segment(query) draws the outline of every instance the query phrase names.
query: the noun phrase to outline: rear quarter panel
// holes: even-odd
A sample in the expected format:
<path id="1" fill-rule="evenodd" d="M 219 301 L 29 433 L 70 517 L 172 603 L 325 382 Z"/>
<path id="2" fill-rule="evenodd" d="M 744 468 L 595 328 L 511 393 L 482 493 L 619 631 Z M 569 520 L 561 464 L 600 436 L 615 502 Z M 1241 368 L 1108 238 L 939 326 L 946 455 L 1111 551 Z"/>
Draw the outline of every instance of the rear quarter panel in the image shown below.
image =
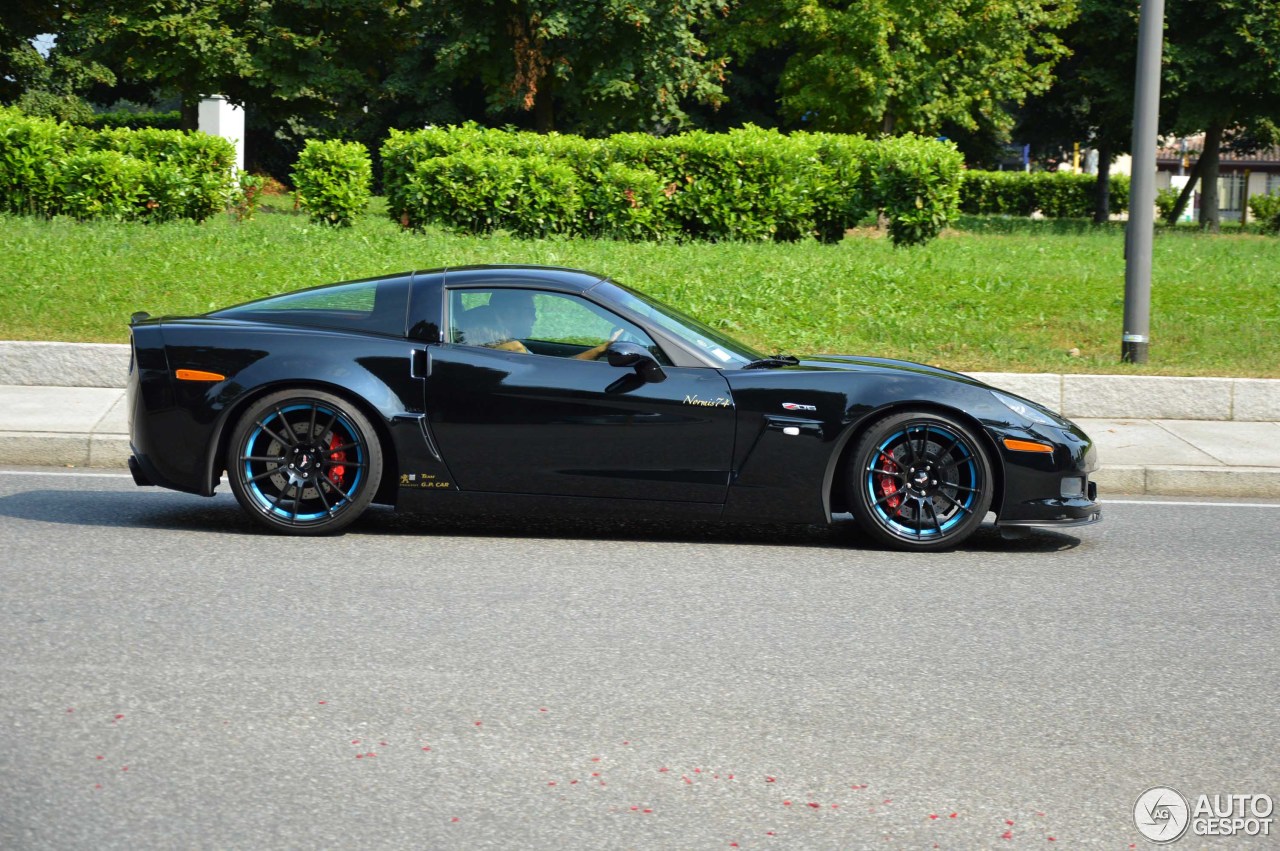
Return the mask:
<path id="1" fill-rule="evenodd" d="M 391 480 L 404 453 L 425 453 L 427 445 L 421 430 L 423 395 L 422 380 L 412 375 L 414 344 L 403 339 L 308 328 L 284 328 L 248 323 L 207 320 L 181 320 L 134 327 L 135 349 L 139 366 L 131 426 L 135 454 L 144 454 L 162 484 L 196 493 L 211 494 L 223 467 L 226 444 L 240 412 L 262 395 L 288 387 L 314 387 L 341 395 L 360 405 L 382 435 L 391 462 L 383 480 Z M 179 381 L 174 376 L 179 369 L 205 370 L 226 376 L 220 381 Z"/>

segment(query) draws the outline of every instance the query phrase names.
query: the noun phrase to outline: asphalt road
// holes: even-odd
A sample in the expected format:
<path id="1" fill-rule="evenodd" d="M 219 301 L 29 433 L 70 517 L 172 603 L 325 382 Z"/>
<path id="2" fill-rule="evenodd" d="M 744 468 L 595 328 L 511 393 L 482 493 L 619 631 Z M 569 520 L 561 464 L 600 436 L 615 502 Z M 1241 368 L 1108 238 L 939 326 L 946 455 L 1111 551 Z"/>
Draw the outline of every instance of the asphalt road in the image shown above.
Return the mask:
<path id="1" fill-rule="evenodd" d="M 210 500 L 135 486 L 120 476 L 0 470 L 0 847 L 7 849 L 208 848 L 893 848 L 1146 847 L 1131 819 L 1135 798 L 1151 785 L 1170 785 L 1187 795 L 1280 793 L 1280 597 L 1276 580 L 1280 503 L 1110 502 L 1101 525 L 1007 541 L 988 529 L 957 553 L 909 556 L 876 549 L 846 530 L 493 520 L 459 523 L 374 512 L 341 538 L 304 541 L 255 532 L 227 494 Z M 1271 840 L 1185 839 L 1177 847 L 1261 847 Z"/>

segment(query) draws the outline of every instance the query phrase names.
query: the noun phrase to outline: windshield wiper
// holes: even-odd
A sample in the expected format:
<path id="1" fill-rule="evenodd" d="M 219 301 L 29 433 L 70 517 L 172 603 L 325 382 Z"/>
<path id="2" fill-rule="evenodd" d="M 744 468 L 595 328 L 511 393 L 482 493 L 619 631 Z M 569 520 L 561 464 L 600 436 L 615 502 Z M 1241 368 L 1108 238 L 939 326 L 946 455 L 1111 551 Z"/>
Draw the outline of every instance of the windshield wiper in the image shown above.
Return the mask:
<path id="1" fill-rule="evenodd" d="M 742 369 L 773 368 L 784 366 L 791 366 L 798 365 L 800 362 L 798 358 L 792 355 L 780 354 L 771 356 L 752 361 L 745 365 Z"/>

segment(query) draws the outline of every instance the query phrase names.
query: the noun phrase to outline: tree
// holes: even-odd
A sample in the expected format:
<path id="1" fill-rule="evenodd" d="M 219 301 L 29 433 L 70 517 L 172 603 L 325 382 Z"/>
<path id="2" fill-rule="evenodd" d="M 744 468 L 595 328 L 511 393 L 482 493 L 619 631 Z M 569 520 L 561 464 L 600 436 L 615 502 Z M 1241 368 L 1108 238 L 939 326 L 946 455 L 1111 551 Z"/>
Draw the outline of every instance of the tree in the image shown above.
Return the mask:
<path id="1" fill-rule="evenodd" d="M 1110 166 L 1114 157 L 1129 150 L 1131 143 L 1139 5 L 1129 0 L 1080 0 L 1080 17 L 1062 32 L 1062 40 L 1071 53 L 1056 69 L 1057 80 L 1048 91 L 1029 100 L 1025 109 L 1020 112 L 1018 138 L 1037 144 L 1062 148 L 1079 141 L 1098 149 L 1099 162 L 1095 195 L 1094 222 L 1106 222 L 1110 208 Z"/>
<path id="2" fill-rule="evenodd" d="M 710 56 L 695 29 L 719 13 L 719 0 L 475 0 L 425 0 L 419 14 L 424 33 L 438 42 L 434 55 L 440 73 L 457 85 L 478 79 L 492 115 L 531 115 L 536 129 L 543 133 L 562 126 L 593 134 L 622 130 L 652 130 L 678 126 L 685 120 L 687 103 L 717 104 L 722 101 L 726 60 Z"/>
<path id="3" fill-rule="evenodd" d="M 1204 132 L 1204 147 L 1173 217 L 1175 222 L 1197 178 L 1202 186 L 1200 224 L 1213 232 L 1219 230 L 1218 165 L 1224 137 L 1236 132 L 1256 136 L 1268 136 L 1273 130 L 1275 117 L 1280 114 L 1280 0 L 1181 0 L 1168 6 L 1162 108 L 1174 133 L 1184 136 Z"/>
<path id="4" fill-rule="evenodd" d="M 69 45 L 61 41 L 43 55 L 29 42 L 11 50 L 9 56 L 12 79 L 20 91 L 15 103 L 25 113 L 73 123 L 86 124 L 92 119 L 93 109 L 84 96 L 96 85 L 113 85 L 116 79 L 110 70 L 98 63 L 83 61 Z"/>
<path id="5" fill-rule="evenodd" d="M 744 0 L 723 31 L 737 58 L 763 48 L 783 48 L 788 55 L 780 83 L 782 111 L 789 117 L 815 127 L 840 131 L 937 134 L 947 124 L 973 132 L 987 126 L 1006 131 L 1013 121 L 1005 106 L 1048 88 L 1054 66 L 1067 52 L 1057 32 L 1074 19 L 1074 0 L 857 0 L 851 3 L 828 0 Z"/>
<path id="6" fill-rule="evenodd" d="M 55 32 L 58 19 L 65 4 L 59 0 L 6 0 L 0 7 L 0 100 L 16 99 L 25 89 L 24 81 L 31 74 L 30 54 L 35 52 L 30 42 L 40 35 Z"/>
<path id="7" fill-rule="evenodd" d="M 247 82 L 253 75 L 246 19 L 250 4 L 231 0 L 80 0 L 78 7 L 64 14 L 63 30 L 83 43 L 82 59 L 109 67 L 122 83 L 178 91 L 182 103 L 183 127 L 195 129 L 199 101 L 203 95 L 221 93 L 243 102 Z"/>

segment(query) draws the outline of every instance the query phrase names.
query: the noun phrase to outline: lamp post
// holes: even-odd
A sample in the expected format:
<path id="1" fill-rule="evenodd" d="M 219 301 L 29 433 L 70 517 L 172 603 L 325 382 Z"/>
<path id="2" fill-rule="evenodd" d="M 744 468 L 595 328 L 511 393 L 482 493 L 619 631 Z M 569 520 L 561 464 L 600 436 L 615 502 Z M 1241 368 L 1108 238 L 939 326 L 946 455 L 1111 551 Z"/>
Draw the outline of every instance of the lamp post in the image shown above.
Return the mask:
<path id="1" fill-rule="evenodd" d="M 1129 209 L 1130 213 L 1126 234 L 1125 300 L 1121 358 L 1123 362 L 1146 363 L 1148 359 L 1152 254 L 1153 246 L 1156 155 L 1159 109 L 1160 71 L 1163 38 L 1164 0 L 1142 0 L 1139 27 L 1132 146 L 1132 170 Z"/>

